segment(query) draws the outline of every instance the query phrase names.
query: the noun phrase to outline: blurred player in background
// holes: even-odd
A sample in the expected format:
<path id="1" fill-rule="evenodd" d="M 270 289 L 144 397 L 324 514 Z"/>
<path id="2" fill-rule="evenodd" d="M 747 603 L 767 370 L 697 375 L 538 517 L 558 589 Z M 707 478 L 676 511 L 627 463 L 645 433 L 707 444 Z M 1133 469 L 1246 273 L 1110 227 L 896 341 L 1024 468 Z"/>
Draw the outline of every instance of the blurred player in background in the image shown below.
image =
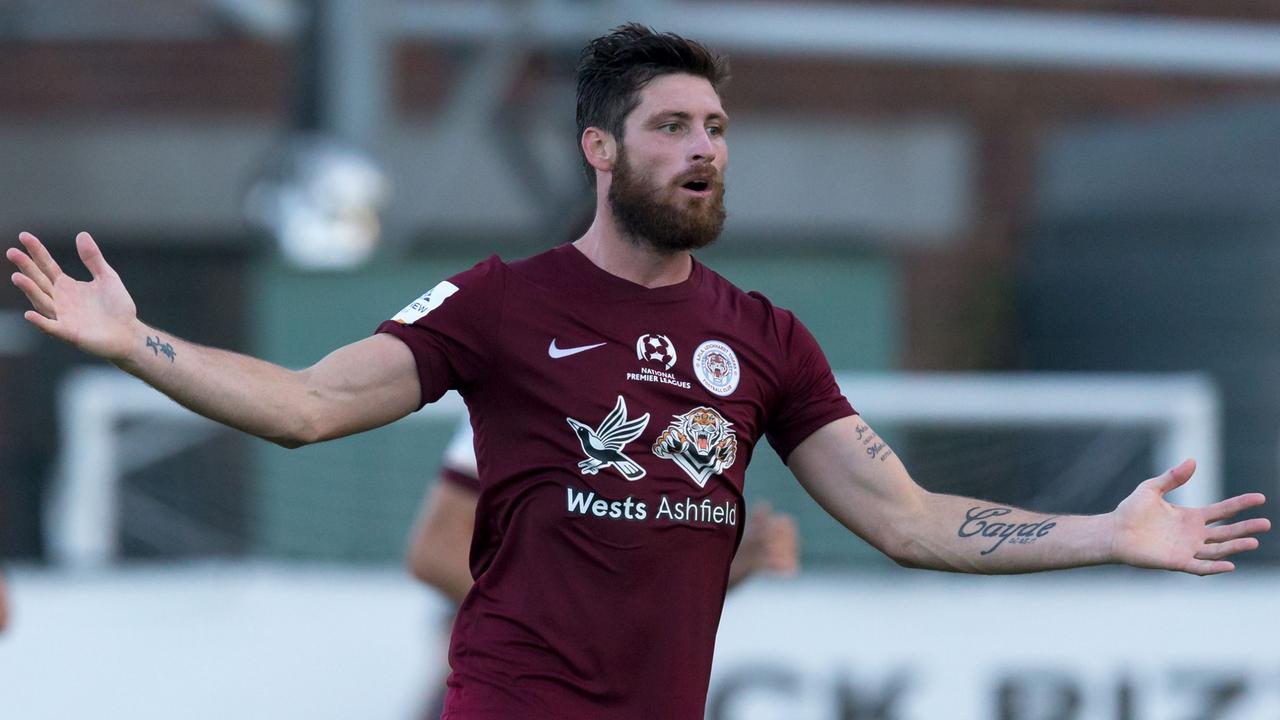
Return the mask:
<path id="1" fill-rule="evenodd" d="M 446 720 L 700 720 L 704 714 L 714 646 L 733 554 L 742 534 L 745 467 L 765 437 L 807 491 L 833 517 L 903 566 L 978 573 L 1016 573 L 1113 563 L 1206 575 L 1234 571 L 1231 555 L 1254 549 L 1271 523 L 1262 518 L 1219 524 L 1266 500 L 1255 492 L 1201 507 L 1174 507 L 1164 496 L 1192 478 L 1192 460 L 1140 484 L 1113 512 L 1095 516 L 1053 516 L 923 489 L 914 481 L 899 458 L 842 395 L 819 344 L 793 314 L 733 285 L 691 255 L 717 239 L 723 226 L 728 119 L 719 94 L 728 77 L 726 62 L 696 42 L 629 24 L 590 42 L 578 64 L 578 145 L 596 197 L 596 220 L 579 240 L 509 264 L 495 256 L 437 285 L 380 326 L 374 336 L 337 349 L 311 367 L 295 371 L 253 358 L 191 343 L 142 323 L 126 287 L 87 232 L 77 236 L 77 251 L 93 279 L 83 283 L 67 275 L 37 238 L 26 232 L 5 256 L 19 268 L 12 279 L 34 307 L 24 316 L 44 332 L 110 361 L 203 415 L 289 448 L 349 435 L 391 423 L 456 387 L 471 410 L 480 480 L 471 556 L 474 582 L 460 606 L 451 641 Z"/>
<path id="2" fill-rule="evenodd" d="M 422 503 L 408 550 L 407 561 L 413 576 L 443 593 L 453 608 L 445 619 L 447 627 L 451 628 L 457 604 L 462 601 L 473 582 L 468 560 L 478 498 L 482 489 L 477 467 L 470 417 L 463 416 L 446 449 L 441 469 Z M 752 511 L 739 546 L 730 566 L 728 585 L 730 591 L 757 572 L 789 576 L 799 571 L 799 540 L 795 522 L 789 515 L 773 512 L 767 504 L 758 503 Z M 443 712 L 444 690 L 442 674 L 439 687 L 431 693 L 424 720 L 439 720 Z M 447 660 L 441 665 L 447 670 Z"/>
<path id="3" fill-rule="evenodd" d="M 7 627 L 9 619 L 9 606 L 5 575 L 2 569 L 0 571 L 0 635 L 4 632 Z"/>

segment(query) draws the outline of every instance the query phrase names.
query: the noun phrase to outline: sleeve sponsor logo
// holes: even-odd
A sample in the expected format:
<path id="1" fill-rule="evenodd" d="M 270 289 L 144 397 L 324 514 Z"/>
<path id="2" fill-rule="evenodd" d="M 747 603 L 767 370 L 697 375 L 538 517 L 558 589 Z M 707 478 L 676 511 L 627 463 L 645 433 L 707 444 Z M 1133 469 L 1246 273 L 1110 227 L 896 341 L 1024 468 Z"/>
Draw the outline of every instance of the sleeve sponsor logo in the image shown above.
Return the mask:
<path id="1" fill-rule="evenodd" d="M 403 309 L 392 318 L 393 321 L 406 325 L 413 324 L 440 306 L 450 297 L 459 290 L 458 286 L 446 280 L 439 283 Z"/>

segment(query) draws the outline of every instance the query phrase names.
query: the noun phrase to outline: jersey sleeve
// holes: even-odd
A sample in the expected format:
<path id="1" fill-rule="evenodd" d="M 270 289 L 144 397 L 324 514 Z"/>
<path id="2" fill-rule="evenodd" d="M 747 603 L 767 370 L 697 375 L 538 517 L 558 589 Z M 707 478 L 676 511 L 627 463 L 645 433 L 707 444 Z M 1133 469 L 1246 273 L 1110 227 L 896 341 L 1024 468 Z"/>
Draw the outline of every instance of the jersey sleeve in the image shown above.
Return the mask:
<path id="1" fill-rule="evenodd" d="M 774 309 L 783 366 L 782 385 L 775 412 L 766 428 L 767 439 L 785 463 L 792 451 L 815 431 L 833 421 L 857 413 L 837 386 L 831 367 L 816 340 L 804 325 L 789 311 Z"/>
<path id="2" fill-rule="evenodd" d="M 390 319 L 380 324 L 376 332 L 394 335 L 405 343 L 413 353 L 419 377 L 421 393 L 419 407 L 437 400 L 449 389 L 463 389 L 478 381 L 491 363 L 501 329 L 504 282 L 503 265 L 496 255 L 469 269 L 437 284 Z"/>

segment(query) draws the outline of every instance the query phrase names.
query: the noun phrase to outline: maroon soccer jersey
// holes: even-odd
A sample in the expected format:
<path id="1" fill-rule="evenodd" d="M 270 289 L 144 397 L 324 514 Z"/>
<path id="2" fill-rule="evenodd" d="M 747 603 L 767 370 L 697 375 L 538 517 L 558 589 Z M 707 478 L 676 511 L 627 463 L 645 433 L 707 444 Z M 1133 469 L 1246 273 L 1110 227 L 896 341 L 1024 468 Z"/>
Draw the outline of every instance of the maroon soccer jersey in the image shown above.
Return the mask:
<path id="1" fill-rule="evenodd" d="M 378 328 L 404 340 L 416 356 L 424 405 L 456 387 L 470 408 L 481 484 L 471 556 L 475 584 L 460 607 L 451 643 L 446 720 L 700 720 L 703 715 L 715 638 L 731 560 L 745 523 L 743 476 L 758 438 L 765 434 L 783 458 L 815 430 L 852 412 L 815 340 L 790 312 L 775 308 L 761 295 L 744 292 L 695 261 L 687 281 L 651 290 L 609 274 L 568 244 L 507 265 L 495 256 L 444 282 Z"/>

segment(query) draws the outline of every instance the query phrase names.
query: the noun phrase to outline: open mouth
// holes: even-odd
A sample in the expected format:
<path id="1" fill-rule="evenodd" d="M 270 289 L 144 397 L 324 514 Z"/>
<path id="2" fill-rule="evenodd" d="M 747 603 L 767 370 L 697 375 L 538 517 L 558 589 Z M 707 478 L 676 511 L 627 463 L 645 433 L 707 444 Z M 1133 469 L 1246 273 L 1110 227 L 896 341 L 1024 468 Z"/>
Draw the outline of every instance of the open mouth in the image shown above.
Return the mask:
<path id="1" fill-rule="evenodd" d="M 692 180 L 682 184 L 680 187 L 686 191 L 699 196 L 709 195 L 711 191 L 711 182 L 704 180 Z"/>

